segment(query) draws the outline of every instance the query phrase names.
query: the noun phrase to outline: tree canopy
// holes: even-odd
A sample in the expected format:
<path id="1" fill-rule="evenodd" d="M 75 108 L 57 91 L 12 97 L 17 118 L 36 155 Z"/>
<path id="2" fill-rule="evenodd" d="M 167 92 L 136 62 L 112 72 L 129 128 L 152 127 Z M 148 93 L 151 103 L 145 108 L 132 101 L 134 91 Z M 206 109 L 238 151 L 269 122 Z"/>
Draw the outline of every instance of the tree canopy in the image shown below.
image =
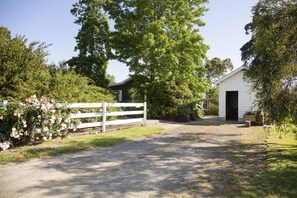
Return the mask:
<path id="1" fill-rule="evenodd" d="M 102 0 L 80 0 L 72 6 L 71 12 L 76 18 L 75 23 L 81 26 L 78 33 L 76 37 L 77 44 L 74 51 L 78 51 L 78 55 L 69 60 L 68 62 L 71 67 L 75 69 L 76 72 L 82 75 L 86 76 L 90 78 L 94 81 L 97 86 L 107 87 L 109 83 L 106 75 L 106 71 L 108 63 L 110 50 L 108 42 L 109 38 L 109 26 L 108 22 L 107 17 L 102 9 L 102 4 L 106 1 Z"/>
<path id="2" fill-rule="evenodd" d="M 217 57 L 216 57 L 209 60 L 207 60 L 205 64 L 205 67 L 207 70 L 205 75 L 208 80 L 213 83 L 221 77 L 227 73 L 225 72 L 231 71 L 233 68 L 233 63 L 232 65 L 231 59 L 228 58 L 223 60 Z"/>
<path id="3" fill-rule="evenodd" d="M 165 113 L 168 113 L 168 109 L 172 108 L 176 109 L 190 103 L 197 102 L 201 97 L 201 93 L 205 91 L 207 86 L 207 82 L 204 78 L 205 69 L 203 65 L 203 60 L 206 56 L 207 46 L 203 43 L 203 39 L 199 33 L 199 27 L 204 25 L 200 18 L 206 10 L 203 4 L 206 0 L 196 0 L 192 1 L 182 0 L 178 1 L 142 0 L 133 0 L 131 1 L 119 0 L 108 1 L 105 8 L 114 22 L 114 31 L 111 32 L 111 39 L 115 57 L 120 61 L 126 63 L 129 68 L 136 83 L 135 88 L 142 99 L 144 90 L 147 90 L 148 104 L 152 105 L 151 112 L 158 106 L 164 107 L 162 111 L 155 114 L 160 116 Z M 164 93 L 164 97 L 160 96 Z"/>
<path id="4" fill-rule="evenodd" d="M 23 36 L 18 36 L 12 37 L 8 29 L 0 26 L 0 99 L 17 100 L 23 100 L 33 95 L 37 95 L 38 97 L 47 96 L 61 102 L 90 102 L 113 101 L 113 97 L 108 90 L 95 86 L 93 81 L 86 77 L 77 74 L 73 71 L 69 69 L 66 64 L 61 62 L 59 66 L 49 65 L 46 62 L 47 51 L 46 50 L 47 44 L 35 42 L 28 43 L 27 39 Z"/>
<path id="5" fill-rule="evenodd" d="M 290 123 L 297 124 L 297 110 L 296 106 L 297 100 L 297 3 L 293 0 L 260 0 L 253 8 L 253 21 L 246 25 L 247 33 L 251 32 L 251 40 L 244 45 L 241 49 L 242 53 L 242 59 L 247 67 L 246 78 L 253 83 L 253 87 L 257 92 L 258 101 L 260 106 L 276 124 L 281 125 L 285 123 Z"/>
<path id="6" fill-rule="evenodd" d="M 2 98 L 25 98 L 31 95 L 36 94 L 40 95 L 44 94 L 47 90 L 47 81 L 50 77 L 49 73 L 45 71 L 46 66 L 45 59 L 47 52 L 45 51 L 46 47 L 45 43 L 34 42 L 28 43 L 27 39 L 23 36 L 18 36 L 12 37 L 9 30 L 4 27 L 0 27 L 0 94 Z"/>

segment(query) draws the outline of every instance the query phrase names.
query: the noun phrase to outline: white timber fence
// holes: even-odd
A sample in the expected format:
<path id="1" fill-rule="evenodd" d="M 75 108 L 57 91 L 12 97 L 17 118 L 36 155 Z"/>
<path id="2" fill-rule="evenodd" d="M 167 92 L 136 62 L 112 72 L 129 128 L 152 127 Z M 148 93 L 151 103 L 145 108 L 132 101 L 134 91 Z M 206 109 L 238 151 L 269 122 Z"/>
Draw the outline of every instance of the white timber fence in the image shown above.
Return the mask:
<path id="1" fill-rule="evenodd" d="M 119 125 L 131 123 L 142 122 L 144 126 L 146 126 L 147 114 L 147 107 L 146 102 L 142 103 L 108 103 L 105 102 L 101 103 L 69 103 L 68 102 L 67 107 L 72 108 L 100 108 L 102 112 L 82 113 L 71 114 L 70 118 L 73 119 L 81 118 L 85 118 L 102 117 L 102 121 L 98 122 L 82 123 L 78 125 L 78 128 L 98 127 L 101 126 L 102 128 L 102 132 L 106 132 L 106 126 L 111 125 Z M 110 107 L 126 107 L 143 108 L 143 110 L 131 111 L 117 111 L 113 112 L 106 109 Z M 113 116 L 118 116 L 137 115 L 141 115 L 142 113 L 143 117 L 141 118 L 136 118 L 122 119 L 107 121 L 106 117 Z"/>
<path id="2" fill-rule="evenodd" d="M 102 117 L 102 121 L 101 122 L 97 122 L 81 123 L 76 127 L 80 129 L 84 128 L 97 127 L 101 127 L 103 132 L 107 131 L 106 130 L 106 126 L 113 125 L 120 125 L 139 122 L 142 122 L 144 126 L 146 126 L 147 114 L 147 106 L 146 102 L 142 103 L 108 103 L 104 102 L 102 103 L 71 103 L 61 104 L 62 106 L 67 105 L 65 106 L 69 108 L 80 109 L 98 109 L 102 110 L 98 112 L 85 113 L 81 113 L 71 114 L 70 117 L 72 119 L 78 119 L 89 118 Z M 142 108 L 142 110 L 124 111 L 112 111 L 106 110 L 110 107 L 127 107 Z M 107 117 L 114 116 L 126 116 L 129 115 L 143 115 L 143 117 L 141 118 L 137 118 L 119 119 L 115 120 L 107 121 Z M 5 108 L 7 107 L 8 103 L 7 101 L 2 101 L 4 102 L 0 102 L 0 106 L 4 107 Z"/>

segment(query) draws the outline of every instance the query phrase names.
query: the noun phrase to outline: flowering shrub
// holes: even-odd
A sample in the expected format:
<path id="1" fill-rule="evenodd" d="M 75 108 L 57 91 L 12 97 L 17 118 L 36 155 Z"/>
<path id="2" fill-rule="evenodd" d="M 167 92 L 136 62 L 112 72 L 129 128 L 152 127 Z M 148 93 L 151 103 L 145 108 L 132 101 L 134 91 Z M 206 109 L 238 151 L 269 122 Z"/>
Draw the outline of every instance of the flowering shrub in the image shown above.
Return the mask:
<path id="1" fill-rule="evenodd" d="M 23 102 L 19 103 L 10 103 L 6 109 L 1 109 L 0 114 L 0 118 L 1 122 L 0 127 L 0 149 L 5 150 L 12 146 L 19 146 L 33 144 L 37 144 L 42 142 L 48 140 L 59 137 L 65 137 L 69 130 L 76 130 L 76 126 L 78 125 L 78 121 L 72 120 L 69 118 L 71 113 L 70 109 L 62 106 L 56 103 L 52 100 L 43 97 L 39 100 L 35 95 L 27 99 Z"/>

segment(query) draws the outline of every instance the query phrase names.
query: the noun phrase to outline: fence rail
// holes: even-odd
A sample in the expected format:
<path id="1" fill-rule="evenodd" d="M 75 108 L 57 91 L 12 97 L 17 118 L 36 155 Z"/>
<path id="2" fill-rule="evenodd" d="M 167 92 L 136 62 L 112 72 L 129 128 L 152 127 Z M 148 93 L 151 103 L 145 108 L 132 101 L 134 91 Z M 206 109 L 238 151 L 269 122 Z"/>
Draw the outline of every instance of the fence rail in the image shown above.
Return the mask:
<path id="1" fill-rule="evenodd" d="M 113 125 L 119 125 L 137 122 L 142 122 L 144 126 L 146 125 L 147 115 L 147 106 L 146 102 L 142 103 L 108 103 L 104 102 L 102 103 L 68 103 L 65 105 L 69 108 L 89 109 L 90 108 L 99 108 L 99 112 L 85 113 L 80 113 L 72 114 L 70 115 L 70 119 L 90 118 L 97 117 L 102 117 L 102 121 L 98 122 L 82 123 L 78 125 L 78 128 L 101 127 L 103 132 L 107 131 L 106 130 L 106 126 Z M 122 111 L 116 111 L 112 112 L 107 110 L 108 107 L 130 107 L 141 108 L 144 110 Z M 119 119 L 117 120 L 107 121 L 107 117 L 112 116 L 117 116 L 136 115 L 140 115 L 143 114 L 142 118 Z M 7 101 L 2 101 L 4 102 L 0 102 L 0 106 L 4 107 L 5 108 L 7 107 L 8 103 Z M 66 104 L 62 104 L 60 105 L 64 105 Z"/>
<path id="2" fill-rule="evenodd" d="M 67 104 L 67 107 L 72 108 L 100 108 L 101 112 L 83 113 L 78 113 L 69 115 L 71 119 L 86 118 L 98 117 L 102 117 L 102 121 L 98 122 L 82 123 L 78 125 L 78 128 L 98 127 L 101 126 L 102 128 L 102 132 L 106 132 L 106 126 L 113 125 L 118 125 L 131 123 L 138 122 L 143 122 L 143 125 L 146 125 L 147 113 L 147 111 L 146 102 L 142 103 L 108 103 L 105 102 L 101 103 L 71 103 Z M 111 111 L 107 111 L 108 106 L 109 107 L 128 107 L 143 108 L 143 110 L 131 111 L 117 111 L 113 112 Z M 136 118 L 124 119 L 108 121 L 107 120 L 106 118 L 110 116 L 117 116 L 136 115 L 140 115 L 143 114 L 143 118 Z"/>

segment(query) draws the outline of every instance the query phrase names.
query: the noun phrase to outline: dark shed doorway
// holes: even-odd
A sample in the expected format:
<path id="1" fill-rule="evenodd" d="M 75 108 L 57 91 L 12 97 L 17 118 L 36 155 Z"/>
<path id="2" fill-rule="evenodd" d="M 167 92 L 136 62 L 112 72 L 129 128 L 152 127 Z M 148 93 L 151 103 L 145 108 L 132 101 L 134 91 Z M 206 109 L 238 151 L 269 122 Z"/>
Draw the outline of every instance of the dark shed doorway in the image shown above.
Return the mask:
<path id="1" fill-rule="evenodd" d="M 238 91 L 226 91 L 226 120 L 238 120 Z"/>

